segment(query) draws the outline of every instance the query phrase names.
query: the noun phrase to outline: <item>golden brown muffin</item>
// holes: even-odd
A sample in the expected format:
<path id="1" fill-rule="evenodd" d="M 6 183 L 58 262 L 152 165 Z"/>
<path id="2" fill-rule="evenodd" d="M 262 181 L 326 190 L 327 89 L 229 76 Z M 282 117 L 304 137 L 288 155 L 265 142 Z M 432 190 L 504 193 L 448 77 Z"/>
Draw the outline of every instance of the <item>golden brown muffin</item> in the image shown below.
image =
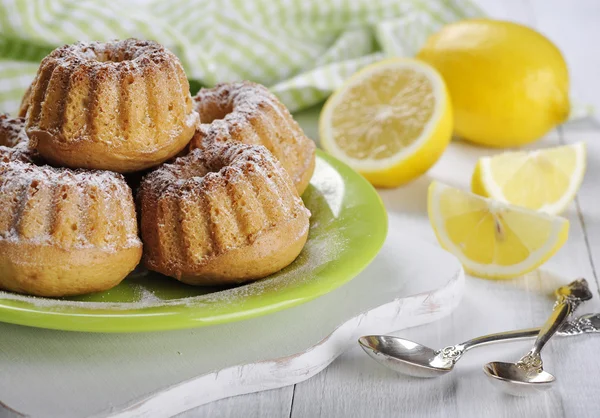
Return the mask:
<path id="1" fill-rule="evenodd" d="M 291 177 L 298 192 L 302 194 L 308 185 L 315 167 L 315 143 L 307 137 L 284 105 L 262 85 L 250 82 L 220 84 L 210 89 L 201 89 L 194 98 L 195 104 L 202 122 L 190 144 L 190 149 L 201 148 L 213 141 L 237 141 L 252 145 L 263 145 L 278 159 Z"/>
<path id="2" fill-rule="evenodd" d="M 188 82 L 181 64 L 175 55 L 155 42 L 130 39 L 122 41 L 79 43 L 58 48 L 43 60 L 31 89 L 26 129 L 32 144 L 45 159 L 55 165 L 77 168 L 104 169 L 123 173 L 138 171 L 157 165 L 174 156 L 184 148 L 192 137 L 199 122 L 199 116 L 193 109 Z"/>
<path id="3" fill-rule="evenodd" d="M 138 237 L 135 208 L 131 192 L 121 175 L 103 171 L 74 170 L 40 166 L 21 161 L 3 161 L 2 154 L 10 148 L 0 147 L 0 245 L 0 289 L 40 296 L 66 296 L 106 290 L 120 283 L 139 263 L 142 253 L 142 245 Z"/>
<path id="4" fill-rule="evenodd" d="M 178 158 L 173 164 L 165 164 L 144 178 L 138 192 L 138 200 L 141 212 L 141 228 L 144 245 L 144 259 L 146 267 L 192 285 L 217 285 L 238 283 L 265 277 L 289 265 L 299 254 L 307 239 L 310 212 L 305 208 L 287 173 L 265 147 L 235 143 L 216 143 L 199 150 L 194 150 L 187 156 Z"/>

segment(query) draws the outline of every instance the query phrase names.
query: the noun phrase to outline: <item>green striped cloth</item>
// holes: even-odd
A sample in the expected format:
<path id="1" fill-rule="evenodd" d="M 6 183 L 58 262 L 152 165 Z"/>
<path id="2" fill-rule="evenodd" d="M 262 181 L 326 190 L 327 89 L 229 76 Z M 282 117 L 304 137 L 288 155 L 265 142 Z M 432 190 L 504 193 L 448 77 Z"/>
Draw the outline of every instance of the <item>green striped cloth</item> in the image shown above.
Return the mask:
<path id="1" fill-rule="evenodd" d="M 293 111 L 321 102 L 349 76 L 362 67 L 388 56 L 413 56 L 427 37 L 445 23 L 482 14 L 467 0 L 198 0 L 140 1 L 126 2 L 122 0 L 0 0 L 0 111 L 15 112 L 18 108 L 22 95 L 34 77 L 40 60 L 57 46 L 82 40 L 106 40 L 132 37 L 155 40 L 165 45 L 179 56 L 190 80 L 193 94 L 200 86 L 210 86 L 222 82 L 248 79 L 266 85 Z"/>

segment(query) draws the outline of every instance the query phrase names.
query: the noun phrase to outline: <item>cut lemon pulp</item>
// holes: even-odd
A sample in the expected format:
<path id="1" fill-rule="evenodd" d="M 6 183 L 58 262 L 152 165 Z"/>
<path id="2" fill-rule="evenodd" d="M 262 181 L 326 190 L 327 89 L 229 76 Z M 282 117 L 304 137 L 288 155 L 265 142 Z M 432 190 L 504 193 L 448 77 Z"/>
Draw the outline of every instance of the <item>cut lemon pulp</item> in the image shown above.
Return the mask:
<path id="1" fill-rule="evenodd" d="M 430 185 L 428 199 L 428 210 L 430 222 L 442 247 L 458 257 L 466 270 L 473 275 L 496 279 L 517 277 L 535 269 L 550 258 L 564 243 L 568 236 L 569 223 L 566 219 L 499 202 L 486 198 L 439 183 L 434 182 Z"/>
<path id="2" fill-rule="evenodd" d="M 486 157 L 479 160 L 472 178 L 472 191 L 480 195 L 493 198 L 499 201 L 542 211 L 551 214 L 557 214 L 563 211 L 574 198 L 580 186 L 584 176 L 586 164 L 586 148 L 583 142 L 577 144 L 527 152 L 526 151 L 505 153 L 492 157 Z"/>
<path id="3" fill-rule="evenodd" d="M 443 79 L 432 67 L 418 60 L 399 58 L 394 58 L 368 66 L 351 77 L 329 99 L 322 110 L 319 122 L 320 143 L 324 149 L 362 174 L 374 185 L 384 187 L 393 187 L 409 181 L 424 173 L 438 160 L 451 139 L 452 127 L 452 116 L 451 105 Z"/>

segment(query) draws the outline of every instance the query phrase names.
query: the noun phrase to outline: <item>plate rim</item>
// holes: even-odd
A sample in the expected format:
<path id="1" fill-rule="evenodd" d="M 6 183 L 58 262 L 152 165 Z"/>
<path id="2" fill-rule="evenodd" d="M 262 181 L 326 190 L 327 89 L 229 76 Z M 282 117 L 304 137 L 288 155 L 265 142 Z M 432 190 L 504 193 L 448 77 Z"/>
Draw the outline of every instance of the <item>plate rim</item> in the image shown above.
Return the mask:
<path id="1" fill-rule="evenodd" d="M 68 331 L 114 333 L 149 332 L 196 328 L 246 320 L 294 307 L 327 294 L 351 280 L 370 264 L 383 246 L 388 230 L 387 212 L 380 196 L 373 186 L 362 176 L 344 163 L 323 151 L 318 149 L 316 153 L 318 158 L 323 160 L 341 174 L 345 185 L 349 183 L 347 177 L 352 178 L 353 188 L 363 189 L 371 195 L 370 205 L 380 210 L 382 217 L 372 216 L 379 221 L 373 223 L 374 228 L 364 252 L 359 260 L 354 260 L 353 266 L 341 277 L 332 273 L 321 276 L 316 280 L 282 294 L 291 293 L 286 300 L 264 305 L 259 309 L 253 308 L 226 314 L 217 314 L 207 317 L 195 316 L 193 312 L 198 312 L 198 306 L 182 304 L 143 307 L 131 310 L 96 310 L 96 313 L 82 311 L 86 307 L 78 307 L 71 312 L 53 312 L 47 307 L 37 306 L 22 300 L 0 298 L 0 322 L 49 329 Z M 150 315 L 149 310 L 162 311 Z M 156 316 L 156 322 L 148 318 L 152 315 Z M 109 324 L 102 320 L 110 318 Z M 328 277 L 336 275 L 335 279 Z M 307 290 L 313 291 L 307 294 Z"/>

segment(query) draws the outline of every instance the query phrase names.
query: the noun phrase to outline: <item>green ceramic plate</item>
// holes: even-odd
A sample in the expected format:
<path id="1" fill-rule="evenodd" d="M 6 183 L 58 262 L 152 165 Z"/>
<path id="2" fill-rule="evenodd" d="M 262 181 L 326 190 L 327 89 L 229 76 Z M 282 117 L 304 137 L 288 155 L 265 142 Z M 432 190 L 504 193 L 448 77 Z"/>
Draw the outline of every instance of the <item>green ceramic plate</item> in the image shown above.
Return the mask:
<path id="1" fill-rule="evenodd" d="M 39 298 L 0 292 L 0 321 L 43 328 L 96 332 L 126 332 L 167 330 L 205 326 L 242 320 L 274 312 L 300 304 L 325 294 L 349 281 L 371 262 L 383 244 L 387 230 L 386 212 L 378 195 L 371 185 L 346 165 L 319 151 L 315 173 L 310 186 L 302 197 L 312 213 L 308 243 L 295 262 L 277 274 L 253 283 L 232 288 L 202 288 L 184 285 L 168 277 L 137 270 L 118 286 L 108 291 L 79 297 L 62 299 Z"/>

